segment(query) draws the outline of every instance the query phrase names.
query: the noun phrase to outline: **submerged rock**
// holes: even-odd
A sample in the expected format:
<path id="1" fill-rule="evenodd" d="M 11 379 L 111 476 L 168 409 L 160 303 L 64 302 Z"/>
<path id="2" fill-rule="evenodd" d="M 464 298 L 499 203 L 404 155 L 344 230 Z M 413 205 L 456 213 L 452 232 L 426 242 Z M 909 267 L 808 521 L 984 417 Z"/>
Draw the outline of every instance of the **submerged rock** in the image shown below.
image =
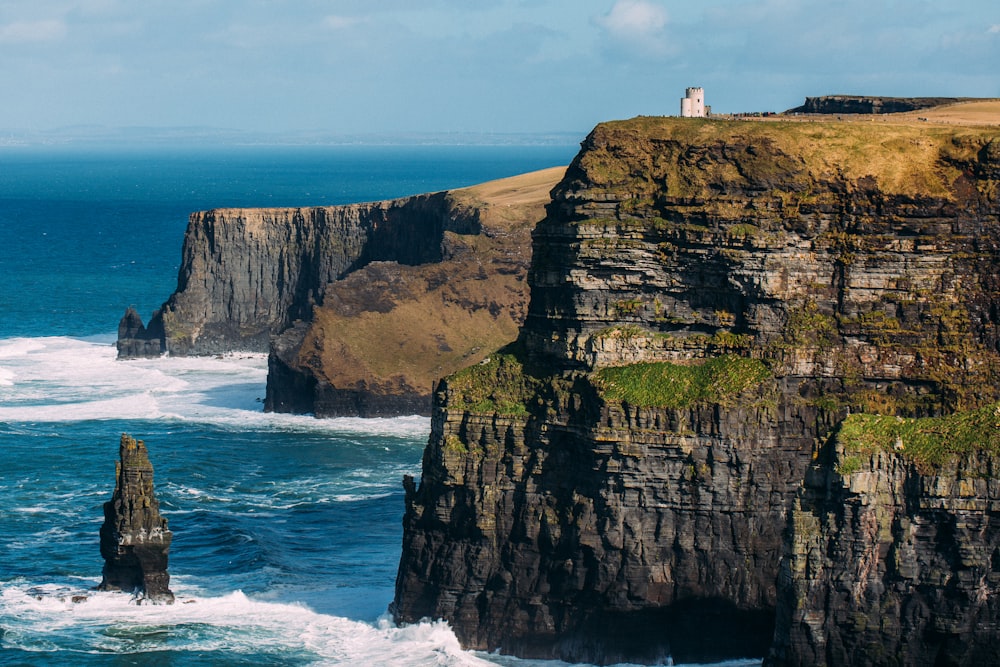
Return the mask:
<path id="1" fill-rule="evenodd" d="M 134 592 L 145 600 L 157 603 L 173 603 L 175 595 L 169 590 L 168 553 L 172 538 L 166 519 L 161 516 L 153 488 L 153 470 L 145 444 L 123 433 L 120 442 L 120 460 L 116 467 L 116 486 L 111 500 L 104 504 L 105 521 L 100 530 L 100 551 L 105 560 L 102 581 L 97 590 Z"/>

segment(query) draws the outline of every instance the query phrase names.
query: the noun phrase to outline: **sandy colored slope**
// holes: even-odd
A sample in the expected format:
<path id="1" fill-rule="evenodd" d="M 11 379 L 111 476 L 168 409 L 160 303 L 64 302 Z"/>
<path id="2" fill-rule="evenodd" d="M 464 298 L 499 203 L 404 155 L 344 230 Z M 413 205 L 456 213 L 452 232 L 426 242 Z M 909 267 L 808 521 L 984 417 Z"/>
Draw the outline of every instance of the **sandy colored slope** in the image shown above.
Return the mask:
<path id="1" fill-rule="evenodd" d="M 893 114 L 898 117 L 915 120 L 926 117 L 926 122 L 932 122 L 969 125 L 1000 125 L 1000 99 L 951 104 L 902 114 Z"/>
<path id="2" fill-rule="evenodd" d="M 560 166 L 507 178 L 492 181 L 453 192 L 453 194 L 464 194 L 492 205 L 543 205 L 549 201 L 549 193 L 565 172 L 566 166 Z"/>

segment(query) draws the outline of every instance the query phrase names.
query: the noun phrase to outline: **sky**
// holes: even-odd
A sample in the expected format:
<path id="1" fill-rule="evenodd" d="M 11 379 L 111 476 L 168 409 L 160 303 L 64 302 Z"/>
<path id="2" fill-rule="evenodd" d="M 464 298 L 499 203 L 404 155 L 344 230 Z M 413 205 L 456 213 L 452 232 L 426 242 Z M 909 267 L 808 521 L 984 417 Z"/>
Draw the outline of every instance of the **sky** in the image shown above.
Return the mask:
<path id="1" fill-rule="evenodd" d="M 704 86 L 706 103 L 718 112 L 781 111 L 801 104 L 806 96 L 833 94 L 1000 97 L 1000 2 L 993 0 L 440 0 L 1 0 L 0 5 L 0 132 L 41 132 L 76 126 L 123 128 L 209 127 L 260 133 L 518 133 L 585 132 L 600 121 L 644 115 L 676 115 L 686 86 Z"/>

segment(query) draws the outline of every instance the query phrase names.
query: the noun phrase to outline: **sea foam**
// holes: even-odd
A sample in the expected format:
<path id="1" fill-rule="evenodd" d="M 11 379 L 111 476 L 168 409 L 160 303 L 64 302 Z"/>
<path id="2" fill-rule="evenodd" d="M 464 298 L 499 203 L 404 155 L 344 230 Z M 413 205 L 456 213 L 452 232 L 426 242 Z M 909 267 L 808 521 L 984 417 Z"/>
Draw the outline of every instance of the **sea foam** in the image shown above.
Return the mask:
<path id="1" fill-rule="evenodd" d="M 373 624 L 317 613 L 303 605 L 262 601 L 236 591 L 217 597 L 200 596 L 178 588 L 175 605 L 142 605 L 129 595 L 54 584 L 30 586 L 21 580 L 0 585 L 0 617 L 13 620 L 5 623 L 4 644 L 8 650 L 57 652 L 67 648 L 66 641 L 57 644 L 46 639 L 52 633 L 74 637 L 69 649 L 75 652 L 130 654 L 176 650 L 182 638 L 185 652 L 224 651 L 233 654 L 296 656 L 304 663 L 323 665 L 435 665 L 478 666 L 492 663 L 462 649 L 446 622 L 427 622 L 400 628 L 385 617 Z"/>
<path id="2" fill-rule="evenodd" d="M 105 419 L 172 420 L 213 425 L 220 428 L 360 434 L 409 439 L 423 436 L 429 429 L 429 420 L 418 416 L 386 419 L 339 418 L 318 420 L 310 416 L 263 413 L 263 403 L 267 373 L 267 355 L 242 353 L 215 357 L 172 357 L 119 361 L 114 346 L 102 340 L 86 340 L 64 337 L 0 339 L 0 422 L 62 422 Z"/>

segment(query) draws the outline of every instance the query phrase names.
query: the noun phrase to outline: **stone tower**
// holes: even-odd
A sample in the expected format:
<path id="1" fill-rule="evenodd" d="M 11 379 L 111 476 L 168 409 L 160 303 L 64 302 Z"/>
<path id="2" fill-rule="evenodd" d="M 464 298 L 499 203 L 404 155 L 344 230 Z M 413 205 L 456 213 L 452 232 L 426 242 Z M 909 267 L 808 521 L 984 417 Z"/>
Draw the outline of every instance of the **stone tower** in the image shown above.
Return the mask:
<path id="1" fill-rule="evenodd" d="M 706 109 L 704 101 L 704 89 L 701 87 L 687 87 L 685 97 L 681 99 L 681 110 L 680 115 L 683 117 L 706 117 Z"/>

